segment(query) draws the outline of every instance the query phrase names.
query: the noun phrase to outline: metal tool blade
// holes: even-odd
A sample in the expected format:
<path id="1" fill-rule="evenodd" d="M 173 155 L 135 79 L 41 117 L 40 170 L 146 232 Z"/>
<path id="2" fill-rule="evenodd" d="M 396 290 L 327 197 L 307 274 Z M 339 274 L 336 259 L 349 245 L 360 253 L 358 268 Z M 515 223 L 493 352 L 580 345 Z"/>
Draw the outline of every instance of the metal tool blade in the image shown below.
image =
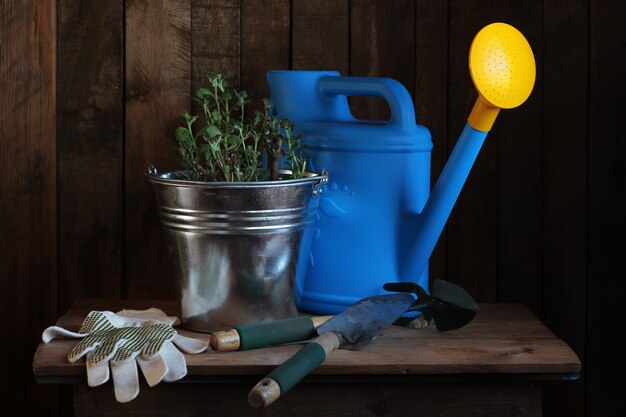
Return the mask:
<path id="1" fill-rule="evenodd" d="M 440 331 L 454 330 L 463 327 L 473 320 L 479 310 L 477 305 L 472 296 L 465 290 L 461 287 L 451 282 L 437 279 L 434 283 L 431 295 L 435 301 L 428 307 L 434 319 L 436 327 Z"/>
<path id="2" fill-rule="evenodd" d="M 318 334 L 321 335 L 332 331 L 340 337 L 340 349 L 359 350 L 368 344 L 383 330 L 389 326 L 399 317 L 407 311 L 416 300 L 410 293 L 399 293 L 374 296 L 362 299 L 318 328 Z"/>
<path id="3" fill-rule="evenodd" d="M 409 292 L 417 295 L 417 300 L 413 306 L 411 306 L 410 311 L 420 311 L 427 320 L 433 320 L 436 326 L 438 331 L 446 331 L 458 329 L 466 325 L 473 320 L 478 311 L 478 306 L 470 294 L 461 287 L 453 283 L 447 281 L 435 279 L 431 294 L 429 294 L 421 287 L 415 283 L 409 282 L 399 282 L 387 283 L 383 285 L 383 289 L 390 291 Z M 404 318 L 404 323 L 408 320 Z"/>

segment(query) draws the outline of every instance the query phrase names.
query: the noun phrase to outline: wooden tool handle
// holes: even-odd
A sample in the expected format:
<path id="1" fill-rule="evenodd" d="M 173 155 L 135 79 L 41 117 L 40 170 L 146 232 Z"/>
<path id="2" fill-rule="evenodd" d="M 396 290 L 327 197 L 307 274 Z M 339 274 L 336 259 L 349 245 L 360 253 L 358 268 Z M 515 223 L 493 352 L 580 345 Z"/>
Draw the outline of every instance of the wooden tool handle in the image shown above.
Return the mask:
<path id="1" fill-rule="evenodd" d="M 239 333 L 236 329 L 232 329 L 227 331 L 222 331 L 211 334 L 209 343 L 213 351 L 236 351 L 240 349 L 241 340 Z"/>
<path id="2" fill-rule="evenodd" d="M 327 355 L 339 347 L 340 341 L 336 334 L 329 332 L 315 339 L 306 345 L 293 356 L 279 367 L 275 369 L 256 385 L 250 392 L 248 396 L 248 402 L 253 408 L 258 409 L 268 406 L 286 393 L 301 380 L 315 369 L 326 359 Z"/>
<path id="3" fill-rule="evenodd" d="M 217 332 L 212 334 L 210 340 L 211 347 L 215 351 L 219 351 L 248 350 L 287 343 L 302 341 L 310 339 L 316 335 L 315 329 L 333 316 L 325 316 L 315 317 L 301 316 L 298 317 L 251 325 L 243 325 L 227 331 Z"/>

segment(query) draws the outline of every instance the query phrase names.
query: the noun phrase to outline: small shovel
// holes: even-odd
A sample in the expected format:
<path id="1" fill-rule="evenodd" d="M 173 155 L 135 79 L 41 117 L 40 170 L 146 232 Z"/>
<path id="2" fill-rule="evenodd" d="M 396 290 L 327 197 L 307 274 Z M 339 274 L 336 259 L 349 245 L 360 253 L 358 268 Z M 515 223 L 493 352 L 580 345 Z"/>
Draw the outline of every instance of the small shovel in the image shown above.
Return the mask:
<path id="1" fill-rule="evenodd" d="M 321 316 L 315 317 L 302 316 L 264 323 L 238 326 L 230 330 L 213 333 L 210 338 L 211 348 L 215 351 L 243 351 L 311 339 L 317 335 L 317 328 L 334 316 Z M 437 315 L 436 326 L 439 331 L 452 330 L 463 326 L 471 321 L 476 313 L 477 307 L 472 297 L 462 288 L 452 283 L 441 280 L 435 280 L 432 292 L 429 296 L 423 288 L 413 282 L 385 284 L 384 289 L 391 292 L 409 292 L 417 295 L 417 299 L 407 311 L 421 311 L 428 322 Z M 411 327 L 412 318 L 400 317 L 393 324 L 401 326 Z"/>
<path id="2" fill-rule="evenodd" d="M 323 362 L 329 354 L 338 348 L 358 351 L 368 344 L 381 332 L 407 311 L 420 311 L 434 321 L 439 331 L 456 329 L 470 322 L 478 310 L 474 301 L 469 294 L 456 285 L 439 280 L 435 284 L 437 294 L 429 296 L 423 288 L 413 283 L 394 283 L 386 284 L 387 290 L 401 292 L 394 294 L 373 296 L 361 300 L 320 326 L 316 331 L 320 336 L 310 342 L 284 363 L 269 374 L 250 391 L 247 402 L 253 407 L 259 409 L 271 404 L 288 391 Z M 411 293 L 418 295 L 417 301 Z"/>

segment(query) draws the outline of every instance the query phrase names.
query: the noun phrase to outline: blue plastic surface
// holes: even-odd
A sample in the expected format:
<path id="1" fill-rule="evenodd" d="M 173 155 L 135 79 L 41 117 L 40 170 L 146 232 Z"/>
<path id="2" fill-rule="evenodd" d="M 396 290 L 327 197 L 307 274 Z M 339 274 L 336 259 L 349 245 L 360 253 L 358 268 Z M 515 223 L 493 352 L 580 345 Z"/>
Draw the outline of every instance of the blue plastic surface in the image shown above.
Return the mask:
<path id="1" fill-rule="evenodd" d="M 428 260 L 487 134 L 466 126 L 430 197 L 430 161 L 432 145 L 430 133 L 425 127 L 416 124 L 413 103 L 409 94 L 399 82 L 387 78 L 345 77 L 334 71 L 272 71 L 267 74 L 275 110 L 280 117 L 289 118 L 302 135 L 310 170 L 329 172 L 329 181 L 320 202 L 320 212 L 313 238 L 307 270 L 296 283 L 296 303 L 301 310 L 319 314 L 337 314 L 363 297 L 384 293 L 382 284 L 394 281 L 411 281 L 428 288 Z M 385 98 L 392 112 L 389 121 L 363 121 L 353 118 L 349 108 L 347 96 L 376 96 Z"/>

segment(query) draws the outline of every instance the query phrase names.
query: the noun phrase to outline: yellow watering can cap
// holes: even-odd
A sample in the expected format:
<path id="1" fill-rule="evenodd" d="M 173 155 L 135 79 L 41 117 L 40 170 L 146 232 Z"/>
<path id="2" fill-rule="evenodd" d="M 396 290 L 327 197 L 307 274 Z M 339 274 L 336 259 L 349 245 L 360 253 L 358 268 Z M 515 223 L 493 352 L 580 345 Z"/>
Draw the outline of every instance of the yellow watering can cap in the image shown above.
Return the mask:
<path id="1" fill-rule="evenodd" d="M 508 109 L 519 106 L 529 97 L 534 85 L 536 74 L 535 62 L 532 50 L 528 42 L 521 32 L 514 27 L 504 23 L 493 23 L 480 30 L 471 44 L 469 56 L 469 67 L 472 80 L 481 97 L 490 105 L 494 107 Z"/>

